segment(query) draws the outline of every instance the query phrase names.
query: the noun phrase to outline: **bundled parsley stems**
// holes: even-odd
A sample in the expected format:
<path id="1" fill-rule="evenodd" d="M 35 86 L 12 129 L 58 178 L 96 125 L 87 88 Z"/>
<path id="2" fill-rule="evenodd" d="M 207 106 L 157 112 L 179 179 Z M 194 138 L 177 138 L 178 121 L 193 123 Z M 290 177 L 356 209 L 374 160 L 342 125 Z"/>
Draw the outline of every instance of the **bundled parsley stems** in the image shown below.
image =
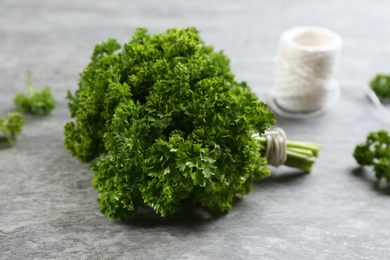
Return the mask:
<path id="1" fill-rule="evenodd" d="M 201 206 L 209 210 L 223 212 L 231 209 L 234 197 L 238 194 L 245 195 L 251 191 L 254 180 L 269 176 L 268 162 L 272 163 L 274 154 L 268 154 L 269 150 L 279 151 L 277 147 L 272 148 L 265 132 L 275 122 L 273 114 L 265 103 L 261 103 L 245 82 L 237 82 L 232 74 L 227 57 L 221 52 L 216 52 L 202 41 L 196 28 L 171 29 L 159 34 L 151 35 L 144 29 L 137 29 L 130 41 L 121 47 L 113 38 L 97 45 L 92 55 L 90 64 L 81 73 L 78 90 L 74 93 L 68 92 L 69 108 L 74 121 L 67 123 L 65 127 L 65 145 L 71 154 L 83 162 L 90 162 L 93 173 L 93 185 L 100 194 L 98 200 L 103 214 L 112 218 L 128 219 L 133 217 L 140 208 L 149 207 L 163 217 L 173 215 L 191 206 Z M 353 154 L 360 165 L 373 165 L 378 178 L 386 178 L 390 183 L 390 135 L 385 131 L 369 134 L 366 143 L 357 146 Z M 301 142 L 281 141 L 287 156 L 281 162 L 309 173 L 320 149 L 319 145 Z M 20 94 L 14 99 L 20 111 L 46 115 L 54 108 L 55 102 L 48 87 L 38 92 L 32 88 L 29 74 L 29 95 Z M 0 128 L 11 143 L 16 134 L 20 134 L 23 120 L 20 114 L 15 112 L 0 120 Z M 383 98 L 390 98 L 390 80 L 385 76 L 381 75 L 372 82 L 373 90 L 379 95 L 383 93 Z"/>

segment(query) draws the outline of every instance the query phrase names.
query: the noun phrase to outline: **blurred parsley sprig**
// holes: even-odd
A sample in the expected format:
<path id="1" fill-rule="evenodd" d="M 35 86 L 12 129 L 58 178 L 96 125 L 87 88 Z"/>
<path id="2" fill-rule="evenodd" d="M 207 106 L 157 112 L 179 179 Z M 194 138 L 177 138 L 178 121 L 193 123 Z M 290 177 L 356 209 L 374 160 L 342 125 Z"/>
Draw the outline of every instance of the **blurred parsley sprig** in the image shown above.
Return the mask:
<path id="1" fill-rule="evenodd" d="M 16 105 L 20 111 L 32 114 L 41 115 L 46 115 L 50 113 L 54 109 L 56 105 L 56 101 L 53 97 L 51 90 L 48 86 L 39 91 L 35 89 L 32 84 L 31 71 L 27 71 L 28 83 L 28 94 L 22 93 L 17 94 L 14 100 Z"/>
<path id="2" fill-rule="evenodd" d="M 24 125 L 24 120 L 21 114 L 17 112 L 11 112 L 6 116 L 8 117 L 4 117 L 0 118 L 0 131 L 4 134 L 6 138 L 12 146 L 14 143 L 14 137 L 19 134 L 20 134 L 22 130 L 22 126 Z"/>
<path id="3" fill-rule="evenodd" d="M 370 85 L 371 88 L 378 97 L 383 101 L 390 101 L 390 75 L 380 74 L 378 74 L 371 80 Z"/>
<path id="4" fill-rule="evenodd" d="M 376 174 L 377 179 L 385 179 L 390 184 L 390 136 L 388 131 L 381 130 L 377 132 L 373 132 L 369 133 L 364 143 L 357 145 L 355 149 L 353 154 L 357 162 L 362 166 L 373 166 Z"/>

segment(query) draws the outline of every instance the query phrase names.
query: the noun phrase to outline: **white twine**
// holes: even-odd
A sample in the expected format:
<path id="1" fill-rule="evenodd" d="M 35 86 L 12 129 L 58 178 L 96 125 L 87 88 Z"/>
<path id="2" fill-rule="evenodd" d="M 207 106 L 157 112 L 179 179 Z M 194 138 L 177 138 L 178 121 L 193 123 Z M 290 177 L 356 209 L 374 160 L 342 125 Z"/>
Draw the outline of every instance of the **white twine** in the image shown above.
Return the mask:
<path id="1" fill-rule="evenodd" d="M 294 118 L 305 118 L 320 115 L 336 103 L 340 95 L 340 89 L 338 83 L 333 79 L 336 66 L 338 63 L 339 55 L 341 50 L 342 40 L 337 34 L 327 29 L 318 27 L 295 27 L 283 33 L 280 39 L 274 85 L 271 95 L 270 106 L 278 114 L 285 117 Z"/>
<path id="2" fill-rule="evenodd" d="M 268 164 L 277 167 L 284 164 L 286 162 L 287 158 L 287 148 L 286 135 L 284 131 L 280 128 L 275 127 L 271 130 L 267 130 L 264 135 L 267 141 L 266 146 L 265 156 L 268 162 Z M 259 134 L 255 134 L 251 137 L 256 138 L 260 137 Z"/>
<path id="3" fill-rule="evenodd" d="M 381 115 L 381 119 L 388 124 L 390 124 L 390 113 L 385 107 L 382 103 L 381 101 L 375 93 L 369 86 L 366 90 L 367 95 L 375 107 L 380 113 Z"/>

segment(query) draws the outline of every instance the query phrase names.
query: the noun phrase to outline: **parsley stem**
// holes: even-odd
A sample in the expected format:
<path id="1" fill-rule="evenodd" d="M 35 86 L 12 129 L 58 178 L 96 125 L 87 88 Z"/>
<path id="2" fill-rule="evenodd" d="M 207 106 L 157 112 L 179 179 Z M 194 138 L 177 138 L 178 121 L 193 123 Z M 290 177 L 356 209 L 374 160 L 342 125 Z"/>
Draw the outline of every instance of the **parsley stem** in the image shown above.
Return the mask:
<path id="1" fill-rule="evenodd" d="M 35 90 L 34 89 L 32 83 L 32 79 L 31 72 L 29 69 L 27 72 L 27 79 L 28 89 L 31 95 L 32 94 L 33 94 Z"/>

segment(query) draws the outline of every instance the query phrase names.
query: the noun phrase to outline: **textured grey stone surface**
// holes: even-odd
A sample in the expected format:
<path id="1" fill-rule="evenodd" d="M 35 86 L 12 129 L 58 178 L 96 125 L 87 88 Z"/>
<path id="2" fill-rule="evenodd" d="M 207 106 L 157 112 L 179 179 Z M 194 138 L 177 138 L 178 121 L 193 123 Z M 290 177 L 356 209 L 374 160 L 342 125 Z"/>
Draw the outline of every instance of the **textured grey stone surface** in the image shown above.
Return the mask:
<path id="1" fill-rule="evenodd" d="M 24 130 L 14 147 L 0 146 L 0 259 L 390 259 L 390 189 L 383 183 L 377 183 L 371 170 L 359 170 L 351 154 L 354 146 L 365 138 L 368 131 L 388 128 L 364 94 L 367 82 L 377 71 L 389 72 L 390 43 L 389 24 L 390 1 L 349 0 L 313 1 L 308 0 L 286 1 L 281 0 L 265 1 L 204 0 L 190 1 L 115 1 L 93 0 L 84 1 L 0 0 L 0 115 L 15 109 L 11 99 L 26 86 L 26 70 L 32 69 L 35 86 L 51 85 L 58 103 L 57 109 L 47 117 L 27 116 Z M 186 216 L 162 220 L 146 211 L 130 222 L 114 221 L 102 216 L 95 200 L 97 195 L 91 185 L 91 173 L 88 166 L 71 157 L 63 146 L 63 125 L 70 119 L 65 100 L 66 89 L 76 90 L 79 74 L 86 64 L 96 42 L 111 37 L 123 42 L 127 41 L 136 27 L 147 27 L 152 32 L 159 32 L 171 27 L 182 27 L 191 25 L 198 27 L 205 41 L 224 51 L 231 59 L 232 68 L 238 79 L 247 81 L 261 99 L 266 99 L 271 86 L 274 67 L 273 60 L 279 36 L 284 30 L 296 25 L 317 25 L 327 27 L 339 33 L 345 41 L 338 76 L 342 90 L 342 97 L 335 107 L 323 116 L 308 120 L 289 120 L 278 118 L 278 125 L 284 128 L 290 139 L 305 140 L 323 143 L 323 149 L 311 175 L 306 175 L 287 168 L 273 169 L 272 178 L 254 183 L 253 193 L 237 200 L 232 211 L 214 219 L 198 208 Z"/>

